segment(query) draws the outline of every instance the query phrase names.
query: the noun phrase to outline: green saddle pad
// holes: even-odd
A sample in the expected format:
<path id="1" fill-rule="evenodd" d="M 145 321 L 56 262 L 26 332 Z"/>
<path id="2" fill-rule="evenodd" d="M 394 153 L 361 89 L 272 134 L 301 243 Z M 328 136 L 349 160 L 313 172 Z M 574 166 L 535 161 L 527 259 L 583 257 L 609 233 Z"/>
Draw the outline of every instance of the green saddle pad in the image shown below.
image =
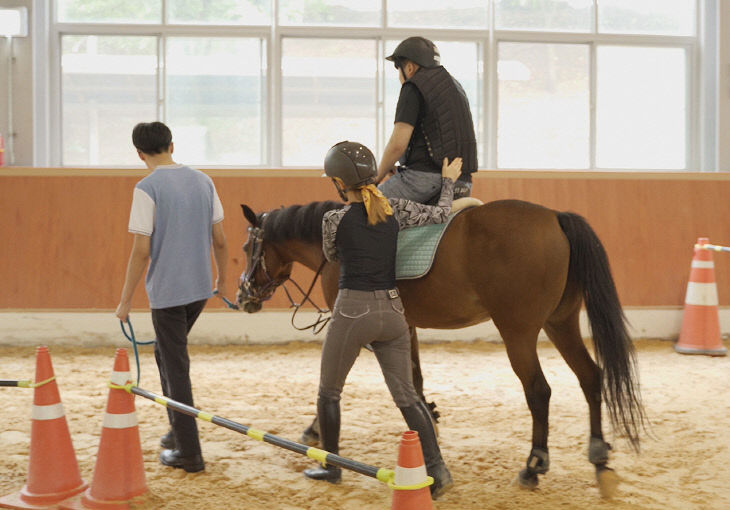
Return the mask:
<path id="1" fill-rule="evenodd" d="M 432 224 L 406 229 L 399 232 L 398 237 L 396 260 L 396 279 L 415 279 L 424 276 L 431 268 L 435 255 L 436 250 L 445 230 L 457 213 L 449 216 L 447 223 Z"/>

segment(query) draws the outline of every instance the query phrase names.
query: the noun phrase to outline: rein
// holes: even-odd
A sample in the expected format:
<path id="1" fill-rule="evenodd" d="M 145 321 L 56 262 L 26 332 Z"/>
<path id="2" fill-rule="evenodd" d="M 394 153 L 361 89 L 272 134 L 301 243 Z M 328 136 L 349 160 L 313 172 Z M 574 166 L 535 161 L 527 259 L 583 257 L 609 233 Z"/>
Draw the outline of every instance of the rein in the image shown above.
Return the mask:
<path id="1" fill-rule="evenodd" d="M 252 243 L 251 258 L 253 262 L 247 271 L 242 275 L 240 287 L 247 297 L 259 302 L 263 302 L 272 298 L 277 287 L 281 286 L 290 302 L 290 308 L 294 308 L 291 319 L 292 326 L 300 332 L 311 328 L 314 334 L 318 334 L 326 325 L 331 317 L 325 317 L 329 310 L 320 308 L 310 297 L 312 290 L 326 263 L 326 259 L 322 260 L 306 293 L 299 284 L 288 275 L 282 279 L 276 279 L 272 278 L 266 265 L 263 247 L 263 228 L 253 226 L 248 229 Z M 317 319 L 311 324 L 299 327 L 295 323 L 295 317 L 301 307 L 308 302 L 315 308 L 318 314 Z M 266 281 L 259 287 L 254 287 L 251 282 L 259 264 Z M 291 282 L 303 296 L 302 301 L 297 303 L 284 283 Z"/>
<path id="2" fill-rule="evenodd" d="M 330 320 L 332 316 L 322 317 L 331 310 L 322 309 L 311 300 L 310 295 L 312 290 L 326 263 L 326 259 L 323 259 L 306 293 L 297 282 L 290 278 L 289 279 L 304 297 L 300 303 L 295 302 L 286 286 L 281 284 L 290 302 L 290 308 L 294 308 L 291 319 L 292 326 L 299 331 L 303 331 L 311 328 L 316 336 L 322 330 Z M 294 323 L 296 314 L 299 310 L 308 301 L 316 310 L 319 316 L 313 323 L 303 327 L 299 327 Z"/>

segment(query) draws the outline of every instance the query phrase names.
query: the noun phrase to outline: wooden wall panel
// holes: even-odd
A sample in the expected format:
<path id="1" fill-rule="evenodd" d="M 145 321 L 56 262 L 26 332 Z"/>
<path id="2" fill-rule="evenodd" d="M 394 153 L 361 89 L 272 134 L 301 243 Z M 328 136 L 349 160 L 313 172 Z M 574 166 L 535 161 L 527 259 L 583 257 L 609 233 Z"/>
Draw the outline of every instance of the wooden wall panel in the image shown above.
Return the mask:
<path id="1" fill-rule="evenodd" d="M 133 186 L 145 173 L 135 170 L 106 170 L 32 169 L 0 169 L 0 283 L 0 309 L 113 309 L 118 302 L 132 238 L 126 230 Z M 570 172 L 483 172 L 476 177 L 473 195 L 485 201 L 512 198 L 536 202 L 552 208 L 577 212 L 587 219 L 606 246 L 621 300 L 625 306 L 682 307 L 694 242 L 703 235 L 718 244 L 730 244 L 730 230 L 726 221 L 730 216 L 730 174 L 605 174 Z M 226 219 L 224 224 L 230 251 L 230 295 L 245 264 L 241 251 L 247 226 L 238 204 L 245 203 L 257 211 L 298 203 L 337 198 L 328 180 L 319 177 L 320 171 L 279 171 L 210 170 L 224 205 Z M 721 305 L 730 305 L 730 254 L 716 253 L 716 276 Z M 308 284 L 313 273 L 300 267 L 293 275 L 301 285 Z M 279 291 L 267 307 L 282 308 L 289 305 L 284 295 Z M 133 301 L 136 309 L 148 306 L 141 284 Z"/>

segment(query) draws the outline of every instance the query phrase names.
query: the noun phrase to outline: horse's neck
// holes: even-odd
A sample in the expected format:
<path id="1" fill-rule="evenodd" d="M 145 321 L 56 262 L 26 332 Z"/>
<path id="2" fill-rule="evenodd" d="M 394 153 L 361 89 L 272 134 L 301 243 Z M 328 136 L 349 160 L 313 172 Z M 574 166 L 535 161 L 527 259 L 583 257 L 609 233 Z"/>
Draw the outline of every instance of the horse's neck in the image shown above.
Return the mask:
<path id="1" fill-rule="evenodd" d="M 298 240 L 289 240 L 283 242 L 278 246 L 278 250 L 282 257 L 294 262 L 299 263 L 314 271 L 318 270 L 324 259 L 321 243 L 309 242 Z"/>

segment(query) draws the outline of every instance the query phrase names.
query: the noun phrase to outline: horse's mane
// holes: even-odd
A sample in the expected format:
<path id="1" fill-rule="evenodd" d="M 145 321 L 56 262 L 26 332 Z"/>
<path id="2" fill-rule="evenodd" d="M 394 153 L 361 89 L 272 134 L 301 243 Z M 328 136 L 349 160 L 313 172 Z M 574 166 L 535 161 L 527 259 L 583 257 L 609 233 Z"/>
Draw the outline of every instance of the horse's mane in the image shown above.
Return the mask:
<path id="1" fill-rule="evenodd" d="M 264 240 L 271 242 L 279 242 L 294 239 L 309 242 L 322 242 L 322 220 L 325 212 L 344 207 L 344 203 L 333 201 L 325 201 L 321 202 L 315 202 L 305 205 L 294 205 L 271 211 L 267 214 L 264 220 Z"/>

